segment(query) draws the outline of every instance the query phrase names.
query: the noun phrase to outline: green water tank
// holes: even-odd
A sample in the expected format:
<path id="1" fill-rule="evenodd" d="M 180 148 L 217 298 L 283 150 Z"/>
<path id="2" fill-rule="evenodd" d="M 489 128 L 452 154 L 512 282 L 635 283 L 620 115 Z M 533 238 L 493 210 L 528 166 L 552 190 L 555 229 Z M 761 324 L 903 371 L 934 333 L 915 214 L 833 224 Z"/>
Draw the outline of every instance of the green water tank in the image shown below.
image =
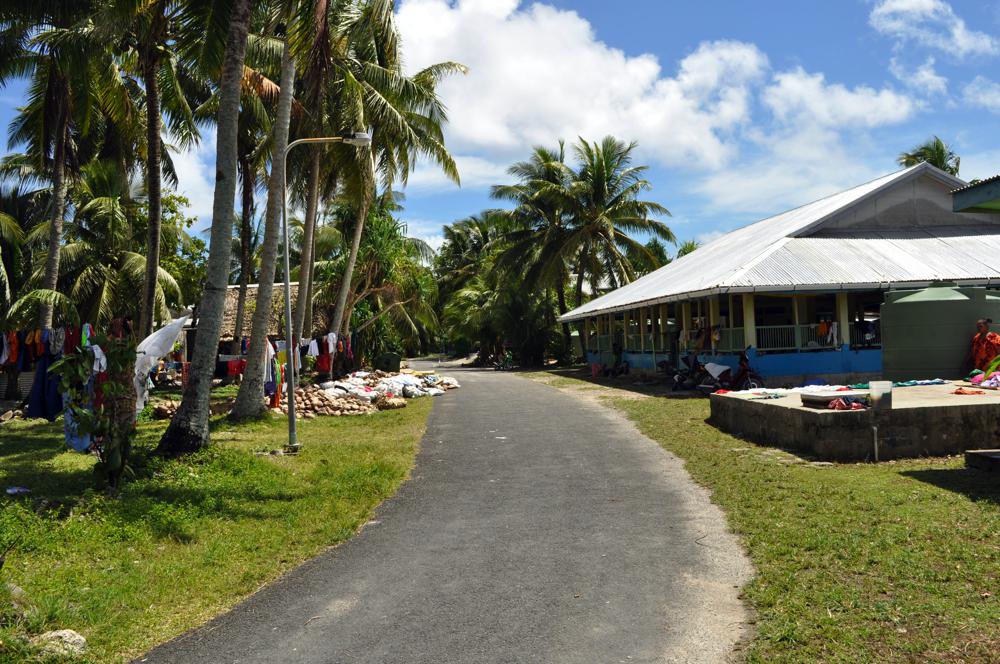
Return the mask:
<path id="1" fill-rule="evenodd" d="M 976 320 L 987 317 L 1000 322 L 1000 292 L 980 287 L 959 287 L 951 285 L 937 285 L 919 290 L 896 290 L 887 292 L 881 308 L 881 331 L 883 351 L 883 378 L 893 381 L 936 378 L 951 379 L 963 377 L 968 371 L 965 363 L 968 358 Z"/>

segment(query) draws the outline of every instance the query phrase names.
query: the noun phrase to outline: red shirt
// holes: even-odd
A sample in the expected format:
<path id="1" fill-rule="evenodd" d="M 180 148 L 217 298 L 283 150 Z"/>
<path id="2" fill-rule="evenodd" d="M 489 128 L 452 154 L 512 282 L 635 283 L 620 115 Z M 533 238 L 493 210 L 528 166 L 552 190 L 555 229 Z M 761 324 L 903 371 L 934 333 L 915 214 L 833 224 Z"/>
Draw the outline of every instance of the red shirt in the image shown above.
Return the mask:
<path id="1" fill-rule="evenodd" d="M 989 332 L 985 334 L 976 334 L 973 338 L 972 345 L 974 368 L 984 371 L 993 359 L 1000 355 L 1000 334 L 993 332 Z"/>

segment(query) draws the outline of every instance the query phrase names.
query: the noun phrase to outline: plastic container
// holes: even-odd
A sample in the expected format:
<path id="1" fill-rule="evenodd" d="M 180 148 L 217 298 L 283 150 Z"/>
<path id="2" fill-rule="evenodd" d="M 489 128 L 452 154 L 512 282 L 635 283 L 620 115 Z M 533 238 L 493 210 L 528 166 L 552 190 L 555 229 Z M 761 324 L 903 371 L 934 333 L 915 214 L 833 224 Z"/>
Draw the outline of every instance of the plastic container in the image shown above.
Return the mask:
<path id="1" fill-rule="evenodd" d="M 869 392 L 871 399 L 873 409 L 878 410 L 886 410 L 892 408 L 892 381 L 871 381 L 869 384 Z"/>

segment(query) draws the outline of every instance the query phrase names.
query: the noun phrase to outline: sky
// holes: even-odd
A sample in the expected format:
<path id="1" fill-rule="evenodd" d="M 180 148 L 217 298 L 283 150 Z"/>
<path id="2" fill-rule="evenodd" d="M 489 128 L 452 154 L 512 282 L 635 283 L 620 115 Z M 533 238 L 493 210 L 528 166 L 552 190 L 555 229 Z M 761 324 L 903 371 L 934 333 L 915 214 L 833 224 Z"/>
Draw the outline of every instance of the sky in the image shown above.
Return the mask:
<path id="1" fill-rule="evenodd" d="M 459 164 L 462 186 L 453 185 L 431 164 L 422 164 L 409 176 L 403 213 L 411 234 L 439 246 L 444 225 L 497 205 L 489 196 L 490 185 L 510 182 L 506 167 L 529 156 L 532 148 L 612 136 L 637 143 L 634 163 L 649 166 L 646 176 L 653 188 L 644 195 L 670 209 L 672 217 L 664 219 L 680 240 L 708 241 L 729 230 L 897 170 L 896 156 L 937 134 L 962 157 L 960 176 L 967 180 L 1000 172 L 1000 1 L 895 0 L 682 2 L 675 0 L 545 0 L 397 0 L 397 17 L 409 71 L 449 59 L 467 65 L 469 74 L 449 77 L 438 90 L 450 113 L 445 141 Z M 192 210 L 206 226 L 210 221 L 214 172 L 214 139 L 208 134 L 197 148 L 174 156 L 182 192 L 192 200 Z M 0 92 L 0 125 L 7 126 L 24 89 L 15 84 Z"/>

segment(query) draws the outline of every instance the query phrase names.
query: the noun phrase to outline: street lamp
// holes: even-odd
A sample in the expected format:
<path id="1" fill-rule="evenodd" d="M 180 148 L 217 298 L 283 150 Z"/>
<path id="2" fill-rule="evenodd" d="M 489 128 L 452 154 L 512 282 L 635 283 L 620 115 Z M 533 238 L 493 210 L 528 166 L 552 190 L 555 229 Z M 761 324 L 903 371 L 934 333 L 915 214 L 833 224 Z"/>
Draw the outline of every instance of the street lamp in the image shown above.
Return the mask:
<path id="1" fill-rule="evenodd" d="M 372 138 L 370 134 L 363 132 L 354 132 L 342 136 L 332 137 L 315 137 L 298 139 L 287 145 L 283 153 L 282 210 L 282 220 L 284 244 L 284 265 L 285 281 L 284 285 L 286 330 L 286 385 L 288 405 L 289 438 L 288 449 L 296 453 L 300 448 L 297 438 L 294 389 L 295 385 L 295 356 L 298 352 L 298 348 L 293 346 L 292 317 L 290 299 L 290 273 L 289 236 L 287 220 L 287 199 L 286 195 L 287 177 L 287 158 L 290 151 L 297 145 L 311 143 L 342 143 L 358 147 L 371 147 Z"/>

